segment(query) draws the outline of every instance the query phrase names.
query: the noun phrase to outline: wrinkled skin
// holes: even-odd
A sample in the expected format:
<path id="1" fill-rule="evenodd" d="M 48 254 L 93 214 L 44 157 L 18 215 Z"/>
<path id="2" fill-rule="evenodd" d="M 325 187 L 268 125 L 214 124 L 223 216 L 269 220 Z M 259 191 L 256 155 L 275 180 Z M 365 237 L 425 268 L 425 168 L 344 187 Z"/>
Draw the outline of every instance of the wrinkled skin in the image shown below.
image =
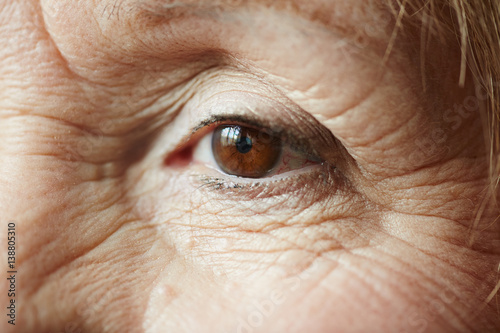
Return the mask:
<path id="1" fill-rule="evenodd" d="M 295 6 L 274 2 L 231 5 L 229 0 L 196 7 L 196 1 L 178 1 L 193 5 L 159 9 L 160 1 L 65 1 L 3 0 L 0 4 L 0 214 L 2 249 L 6 247 L 7 221 L 16 221 L 18 239 L 17 326 L 8 325 L 2 313 L 1 332 L 464 332 L 494 332 L 500 328 L 496 297 L 489 297 L 497 283 L 498 247 L 497 211 L 488 202 L 488 159 L 479 111 L 485 96 L 477 95 L 471 83 L 459 88 L 460 51 L 455 37 L 431 38 L 421 53 L 420 30 L 410 27 L 399 35 L 384 66 L 383 60 L 395 20 L 377 1 L 296 1 Z M 277 180 L 240 180 L 219 172 L 199 157 L 198 141 L 211 130 L 191 131 L 210 116 L 236 114 L 291 129 L 322 154 L 325 165 L 295 170 Z M 2 309 L 6 303 L 7 283 L 2 278 Z M 184 141 L 194 149 L 195 155 L 183 154 Z M 330 143 L 329 130 L 337 139 Z M 8 255 L 2 250 L 2 263 Z"/>

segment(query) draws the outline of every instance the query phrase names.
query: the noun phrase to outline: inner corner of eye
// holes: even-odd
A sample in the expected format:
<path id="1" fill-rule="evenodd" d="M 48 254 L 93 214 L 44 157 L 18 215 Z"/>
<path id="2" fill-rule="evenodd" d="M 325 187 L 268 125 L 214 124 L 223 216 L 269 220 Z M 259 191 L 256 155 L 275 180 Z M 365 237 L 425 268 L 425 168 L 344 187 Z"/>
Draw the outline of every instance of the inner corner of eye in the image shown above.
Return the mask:
<path id="1" fill-rule="evenodd" d="M 177 150 L 172 154 L 168 156 L 165 160 L 165 166 L 172 168 L 180 168 L 188 166 L 191 162 L 193 158 L 194 148 L 192 145 L 187 145 L 189 146 L 182 147 Z"/>

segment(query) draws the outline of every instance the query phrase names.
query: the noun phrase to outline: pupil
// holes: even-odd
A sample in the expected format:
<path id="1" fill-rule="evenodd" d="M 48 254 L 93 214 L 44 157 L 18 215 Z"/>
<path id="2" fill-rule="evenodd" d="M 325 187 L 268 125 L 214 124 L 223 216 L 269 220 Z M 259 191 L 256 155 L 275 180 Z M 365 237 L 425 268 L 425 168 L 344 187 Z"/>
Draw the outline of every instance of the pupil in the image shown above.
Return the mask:
<path id="1" fill-rule="evenodd" d="M 251 151 L 252 147 L 252 142 L 250 138 L 246 137 L 241 137 L 236 143 L 236 147 L 239 153 L 245 154 Z"/>

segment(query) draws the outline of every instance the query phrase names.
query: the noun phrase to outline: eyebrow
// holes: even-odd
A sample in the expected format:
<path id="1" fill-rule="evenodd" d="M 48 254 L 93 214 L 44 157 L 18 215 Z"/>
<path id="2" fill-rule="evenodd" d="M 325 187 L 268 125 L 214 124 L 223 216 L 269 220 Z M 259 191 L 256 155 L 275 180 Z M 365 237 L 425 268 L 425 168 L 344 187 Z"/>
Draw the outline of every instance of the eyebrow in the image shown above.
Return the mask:
<path id="1" fill-rule="evenodd" d="M 351 9 L 356 6 L 364 8 L 367 5 L 377 2 L 373 0 L 356 1 L 332 0 L 213 0 L 209 1 L 205 0 L 132 0 L 134 6 L 140 11 L 162 17 L 167 20 L 172 19 L 204 10 L 232 10 L 242 8 L 252 9 L 261 8 L 284 12 L 311 22 L 316 23 L 330 31 L 344 36 L 351 35 L 363 22 L 353 22 L 353 18 L 348 15 L 356 16 Z M 341 7 L 340 13 L 336 13 L 336 10 Z M 382 6 L 377 6 L 382 12 Z M 355 18 L 360 20 L 359 15 Z"/>
<path id="2" fill-rule="evenodd" d="M 147 9 L 155 9 L 160 13 L 167 13 L 170 11 L 181 8 L 201 9 L 210 8 L 240 8 L 245 7 L 250 8 L 258 6 L 262 7 L 288 11 L 300 15 L 301 13 L 308 12 L 304 9 L 314 3 L 319 10 L 317 5 L 326 4 L 325 0 L 311 0 L 307 1 L 301 0 L 214 0 L 210 1 L 204 0 L 136 0 L 134 5 Z"/>

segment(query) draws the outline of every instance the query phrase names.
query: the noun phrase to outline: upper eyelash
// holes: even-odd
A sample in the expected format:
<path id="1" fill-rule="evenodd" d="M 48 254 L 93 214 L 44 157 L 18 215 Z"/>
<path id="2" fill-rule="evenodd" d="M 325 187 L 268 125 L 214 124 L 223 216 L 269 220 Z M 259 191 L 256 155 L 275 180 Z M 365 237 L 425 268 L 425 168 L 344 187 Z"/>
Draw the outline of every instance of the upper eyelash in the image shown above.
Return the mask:
<path id="1" fill-rule="evenodd" d="M 321 160 L 319 152 L 306 140 L 297 137 L 296 133 L 291 133 L 280 126 L 268 126 L 262 123 L 262 121 L 239 115 L 215 115 L 197 125 L 192 131 L 192 135 L 196 134 L 201 130 L 210 126 L 228 124 L 234 124 L 261 129 L 264 131 L 268 131 L 272 135 L 280 138 L 283 143 L 286 144 L 296 151 L 306 154 L 309 157 Z"/>

